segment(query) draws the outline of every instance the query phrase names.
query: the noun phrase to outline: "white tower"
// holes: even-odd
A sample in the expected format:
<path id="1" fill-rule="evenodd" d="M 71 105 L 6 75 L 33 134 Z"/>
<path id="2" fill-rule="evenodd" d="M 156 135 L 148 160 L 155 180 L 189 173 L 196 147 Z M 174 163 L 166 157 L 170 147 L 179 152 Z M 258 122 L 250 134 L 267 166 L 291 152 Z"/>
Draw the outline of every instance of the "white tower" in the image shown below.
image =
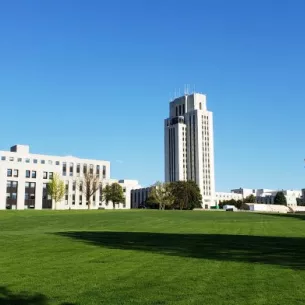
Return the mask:
<path id="1" fill-rule="evenodd" d="M 213 122 L 213 113 L 207 110 L 206 99 L 206 95 L 195 93 L 177 98 L 170 102 L 170 117 L 165 120 L 165 181 L 169 182 L 183 180 L 192 180 L 196 182 L 200 189 L 203 199 L 203 208 L 207 209 L 215 205 L 214 201 L 215 195 L 214 160 Z"/>

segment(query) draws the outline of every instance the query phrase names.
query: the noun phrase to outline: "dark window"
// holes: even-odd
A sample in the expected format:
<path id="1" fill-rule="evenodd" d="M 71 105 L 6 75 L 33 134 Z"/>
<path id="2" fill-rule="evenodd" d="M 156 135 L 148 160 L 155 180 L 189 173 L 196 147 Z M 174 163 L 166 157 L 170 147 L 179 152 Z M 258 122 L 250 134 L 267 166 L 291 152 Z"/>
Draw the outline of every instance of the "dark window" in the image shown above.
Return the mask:
<path id="1" fill-rule="evenodd" d="M 96 174 L 98 178 L 100 174 L 100 167 L 98 164 L 96 167 Z"/>
<path id="2" fill-rule="evenodd" d="M 18 162 L 22 162 L 22 158 L 18 158 L 17 160 Z"/>
<path id="3" fill-rule="evenodd" d="M 176 116 L 178 116 L 178 107 L 176 105 Z"/>
<path id="4" fill-rule="evenodd" d="M 1 158 L 2 161 L 5 161 L 6 159 L 5 155 L 4 157 L 3 155 Z"/>
<path id="5" fill-rule="evenodd" d="M 14 157 L 9 157 L 9 161 L 12 161 L 10 162 L 14 161 Z"/>
<path id="6" fill-rule="evenodd" d="M 45 164 L 45 160 L 41 160 L 41 164 Z"/>
<path id="7" fill-rule="evenodd" d="M 76 172 L 79 176 L 80 172 L 80 164 L 77 164 L 76 168 Z"/>
<path id="8" fill-rule="evenodd" d="M 70 176 L 73 176 L 74 166 L 74 164 L 72 163 L 70 163 Z"/>
<path id="9" fill-rule="evenodd" d="M 103 169 L 103 177 L 105 180 L 106 176 L 106 167 L 104 164 Z"/>
<path id="10" fill-rule="evenodd" d="M 57 162 L 55 163 L 57 166 L 61 164 L 60 163 L 59 161 L 55 161 Z"/>
<path id="11" fill-rule="evenodd" d="M 83 173 L 86 174 L 87 172 L 87 165 L 85 163 L 83 166 Z"/>
<path id="12" fill-rule="evenodd" d="M 182 107 L 183 106 L 179 105 L 179 115 L 183 114 L 182 113 Z"/>
<path id="13" fill-rule="evenodd" d="M 30 178 L 30 170 L 26 170 L 25 176 L 27 177 L 25 178 Z"/>
<path id="14" fill-rule="evenodd" d="M 34 164 L 37 164 L 38 162 L 37 158 L 36 160 L 35 158 L 33 161 Z"/>
<path id="15" fill-rule="evenodd" d="M 12 177 L 12 169 L 7 169 L 7 177 Z"/>
<path id="16" fill-rule="evenodd" d="M 90 173 L 92 176 L 93 172 L 93 166 L 94 165 L 90 164 Z"/>
<path id="17" fill-rule="evenodd" d="M 202 103 L 199 103 L 199 109 L 202 110 Z"/>
<path id="18" fill-rule="evenodd" d="M 49 172 L 49 179 L 53 179 L 53 172 Z"/>
<path id="19" fill-rule="evenodd" d="M 79 185 L 79 191 L 82 192 L 83 190 L 83 186 L 82 181 Z"/>
<path id="20" fill-rule="evenodd" d="M 30 159 L 26 158 L 28 159 L 25 159 L 26 164 L 27 163 L 30 163 Z"/>
<path id="21" fill-rule="evenodd" d="M 32 171 L 32 178 L 34 178 L 35 180 L 36 176 L 36 171 Z"/>
<path id="22" fill-rule="evenodd" d="M 63 162 L 62 166 L 63 176 L 66 176 L 67 166 L 66 162 Z"/>
<path id="23" fill-rule="evenodd" d="M 185 114 L 185 104 L 183 104 L 183 114 Z"/>
<path id="24" fill-rule="evenodd" d="M 15 169 L 13 172 L 14 173 L 14 177 L 18 177 L 19 173 L 19 171 Z"/>
<path id="25" fill-rule="evenodd" d="M 76 182 L 74 181 L 73 183 L 72 190 L 75 191 L 76 189 Z"/>
<path id="26" fill-rule="evenodd" d="M 79 198 L 79 205 L 82 205 L 82 195 L 80 195 Z"/>
<path id="27" fill-rule="evenodd" d="M 48 179 L 48 173 L 47 172 L 43 172 L 43 179 Z"/>

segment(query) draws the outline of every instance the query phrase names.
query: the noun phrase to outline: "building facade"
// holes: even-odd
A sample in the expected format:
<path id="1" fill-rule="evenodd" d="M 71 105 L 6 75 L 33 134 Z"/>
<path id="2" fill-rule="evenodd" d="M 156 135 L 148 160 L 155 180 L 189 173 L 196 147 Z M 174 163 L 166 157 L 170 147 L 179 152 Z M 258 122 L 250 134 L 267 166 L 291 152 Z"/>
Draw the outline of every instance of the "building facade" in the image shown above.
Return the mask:
<path id="1" fill-rule="evenodd" d="M 228 201 L 233 199 L 234 200 L 243 200 L 243 196 L 242 194 L 225 192 L 216 192 L 215 195 L 216 204 L 219 205 L 220 202 Z"/>
<path id="2" fill-rule="evenodd" d="M 130 199 L 130 192 L 133 187 L 139 187 L 137 181 L 131 180 L 118 180 L 110 179 L 110 162 L 98 160 L 82 159 L 70 156 L 65 157 L 57 156 L 51 156 L 35 154 L 31 154 L 29 150 L 29 146 L 23 145 L 15 145 L 8 151 L 0 151 L 0 209 L 16 209 L 20 210 L 27 209 L 50 209 L 55 207 L 51 199 L 47 192 L 47 186 L 54 174 L 58 174 L 65 184 L 66 192 L 64 199 L 57 206 L 58 209 L 87 209 L 88 207 L 86 200 L 81 188 L 80 183 L 84 173 L 88 172 L 99 176 L 101 184 L 101 188 L 92 196 L 91 209 L 103 208 L 108 209 L 112 208 L 112 204 L 107 204 L 103 201 L 102 194 L 102 189 L 103 185 L 117 182 L 121 184 L 125 192 L 126 202 L 121 204 L 116 208 L 129 209 L 131 204 Z"/>
<path id="3" fill-rule="evenodd" d="M 203 208 L 207 209 L 215 205 L 215 188 L 214 165 L 214 147 L 213 124 L 213 113 L 207 110 L 207 106 L 206 95 L 196 93 L 189 95 L 185 95 L 170 102 L 170 115 L 165 121 L 165 138 L 164 142 L 165 146 L 165 182 L 194 180 L 200 189 L 203 200 Z"/>

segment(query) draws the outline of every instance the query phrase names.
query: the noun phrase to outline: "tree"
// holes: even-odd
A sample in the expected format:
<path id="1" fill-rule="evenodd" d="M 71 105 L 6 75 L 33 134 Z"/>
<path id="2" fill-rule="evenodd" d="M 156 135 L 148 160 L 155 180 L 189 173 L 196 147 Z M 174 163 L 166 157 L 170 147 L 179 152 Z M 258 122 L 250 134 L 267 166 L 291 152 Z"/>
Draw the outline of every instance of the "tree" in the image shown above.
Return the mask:
<path id="1" fill-rule="evenodd" d="M 244 203 L 255 203 L 256 201 L 256 197 L 252 194 L 248 196 L 244 199 Z"/>
<path id="2" fill-rule="evenodd" d="M 275 197 L 274 200 L 274 204 L 279 205 L 287 205 L 287 201 L 285 196 L 283 192 L 278 192 Z"/>
<path id="3" fill-rule="evenodd" d="M 61 180 L 59 175 L 55 173 L 54 172 L 53 178 L 52 178 L 50 183 L 48 183 L 47 188 L 48 195 L 50 195 L 52 199 L 52 203 L 53 201 L 55 204 L 55 209 L 57 209 L 57 203 L 61 201 L 64 198 L 65 194 L 65 186 L 64 181 Z"/>
<path id="4" fill-rule="evenodd" d="M 170 184 L 171 192 L 174 198 L 174 203 L 175 207 L 180 209 L 180 210 L 184 209 L 188 209 L 201 208 L 202 206 L 202 198 L 199 187 L 198 186 L 194 181 L 177 181 Z"/>
<path id="5" fill-rule="evenodd" d="M 106 185 L 104 189 L 103 190 L 103 197 L 106 203 L 108 204 L 110 200 L 113 204 L 113 209 L 115 209 L 115 204 L 123 203 L 125 202 L 125 198 L 122 186 L 118 183 L 113 183 L 110 185 Z"/>
<path id="6" fill-rule="evenodd" d="M 88 205 L 88 209 L 90 209 L 91 205 L 91 199 L 92 197 L 97 191 L 100 187 L 100 183 L 99 176 L 95 175 L 97 174 L 88 173 L 84 173 L 82 180 L 79 183 L 79 189 L 85 196 L 86 202 Z"/>
<path id="7" fill-rule="evenodd" d="M 146 202 L 149 206 L 153 206 L 155 205 L 161 210 L 165 210 L 166 207 L 169 207 L 173 205 L 175 199 L 171 191 L 171 185 L 168 183 L 162 183 L 158 181 L 158 182 L 155 183 L 153 187 L 152 187 Z"/>

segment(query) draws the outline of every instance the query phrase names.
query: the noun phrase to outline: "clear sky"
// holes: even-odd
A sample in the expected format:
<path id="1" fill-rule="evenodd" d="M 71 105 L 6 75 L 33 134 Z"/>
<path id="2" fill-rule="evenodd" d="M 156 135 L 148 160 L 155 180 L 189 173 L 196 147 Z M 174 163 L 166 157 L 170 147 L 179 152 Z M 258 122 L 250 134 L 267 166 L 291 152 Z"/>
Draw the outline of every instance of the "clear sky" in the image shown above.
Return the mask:
<path id="1" fill-rule="evenodd" d="M 186 84 L 195 85 L 198 91 L 206 93 L 208 97 L 208 108 L 214 112 L 216 190 L 223 191 L 238 187 L 261 188 L 305 188 L 305 121 L 305 0 L 222 0 L 197 1 L 161 0 L 84 1 L 68 0 L 2 0 L 0 7 L 0 150 L 5 150 L 14 144 L 30 144 L 32 152 L 103 159 L 112 161 L 112 178 L 139 179 L 144 186 L 164 178 L 163 141 L 163 121 L 168 115 L 168 105 L 171 94 Z"/>

